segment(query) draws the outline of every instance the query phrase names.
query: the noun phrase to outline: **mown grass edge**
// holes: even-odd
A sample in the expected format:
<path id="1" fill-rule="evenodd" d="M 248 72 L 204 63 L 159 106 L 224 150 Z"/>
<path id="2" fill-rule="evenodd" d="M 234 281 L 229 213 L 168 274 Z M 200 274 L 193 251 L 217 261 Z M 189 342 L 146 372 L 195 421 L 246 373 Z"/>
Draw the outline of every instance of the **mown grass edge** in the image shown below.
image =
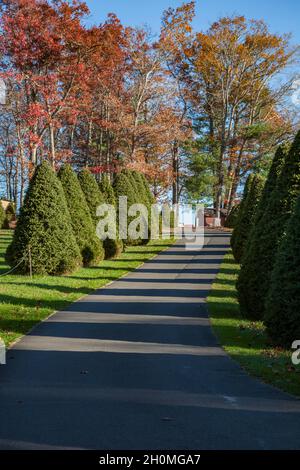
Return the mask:
<path id="1" fill-rule="evenodd" d="M 268 337 L 262 322 L 247 320 L 241 316 L 237 295 L 236 282 L 241 267 L 235 262 L 231 250 L 225 257 L 207 300 L 211 323 L 213 329 L 218 340 L 225 351 L 249 373 L 265 382 L 293 395 L 300 397 L 300 366 L 293 365 L 291 360 L 292 350 L 285 350 L 273 346 Z"/>

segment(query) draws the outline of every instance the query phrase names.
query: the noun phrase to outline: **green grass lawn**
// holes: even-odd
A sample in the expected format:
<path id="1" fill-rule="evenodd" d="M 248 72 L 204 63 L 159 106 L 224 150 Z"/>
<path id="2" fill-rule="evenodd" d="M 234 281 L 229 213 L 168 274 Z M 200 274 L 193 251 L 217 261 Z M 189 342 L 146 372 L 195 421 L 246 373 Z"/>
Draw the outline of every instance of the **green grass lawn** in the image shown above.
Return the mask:
<path id="1" fill-rule="evenodd" d="M 210 295 L 208 298 L 208 302 L 211 319 L 214 330 L 220 342 L 231 357 L 237 361 L 250 373 L 262 379 L 262 380 L 290 393 L 300 396 L 300 366 L 293 366 L 291 360 L 291 355 L 292 351 L 288 351 L 278 348 L 274 348 L 267 337 L 263 324 L 259 322 L 250 321 L 243 318 L 240 313 L 235 284 L 237 279 L 240 267 L 235 262 L 231 252 L 225 258 L 220 271 L 214 284 Z"/>
<path id="2" fill-rule="evenodd" d="M 94 289 L 99 288 L 133 270 L 137 267 L 174 243 L 174 240 L 160 240 L 152 241 L 146 246 L 128 247 L 124 253 L 117 259 L 102 262 L 99 267 L 87 268 L 82 268 L 70 275 L 62 276 L 34 276 L 32 281 L 29 276 L 13 275 L 1 276 L 10 268 L 5 264 L 4 256 L 6 249 L 12 238 L 12 231 L 1 230 L 0 234 L 0 337 L 9 345 L 32 328 L 36 324 L 54 311 L 66 308 L 70 303 L 88 294 Z"/>

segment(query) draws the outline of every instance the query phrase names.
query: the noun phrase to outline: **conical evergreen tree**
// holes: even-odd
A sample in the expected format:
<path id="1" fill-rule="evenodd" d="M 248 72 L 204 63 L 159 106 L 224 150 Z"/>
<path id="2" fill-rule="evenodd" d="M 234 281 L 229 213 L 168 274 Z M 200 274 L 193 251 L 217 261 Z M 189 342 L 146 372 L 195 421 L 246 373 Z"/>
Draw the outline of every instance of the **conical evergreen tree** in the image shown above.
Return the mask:
<path id="1" fill-rule="evenodd" d="M 265 181 L 263 177 L 259 175 L 254 177 L 251 187 L 249 191 L 243 208 L 243 212 L 240 217 L 238 222 L 236 239 L 233 251 L 234 256 L 237 262 L 240 263 L 244 255 L 247 244 L 248 238 L 254 223 L 256 212 L 262 193 Z"/>
<path id="2" fill-rule="evenodd" d="M 283 144 L 278 147 L 275 153 L 269 173 L 266 182 L 262 195 L 258 208 L 257 213 L 257 220 L 259 221 L 264 216 L 267 205 L 269 202 L 273 192 L 276 188 L 277 183 L 280 176 L 285 163 L 285 160 L 289 152 L 290 148 L 290 144 Z"/>
<path id="3" fill-rule="evenodd" d="M 102 204 L 106 202 L 102 194 L 99 189 L 98 185 L 95 178 L 88 169 L 83 169 L 78 175 L 79 182 L 87 203 L 90 210 L 91 215 L 95 225 L 96 226 L 100 218 L 97 215 L 97 208 Z"/>
<path id="4" fill-rule="evenodd" d="M 123 244 L 122 240 L 119 239 L 117 234 L 117 239 L 112 239 L 108 238 L 103 241 L 103 244 L 105 252 L 105 259 L 112 259 L 117 257 L 122 253 L 123 249 Z"/>
<path id="5" fill-rule="evenodd" d="M 134 198 L 134 203 L 139 204 L 144 204 L 143 196 L 144 195 L 139 193 L 139 189 L 133 174 L 132 170 L 124 169 L 123 169 L 121 173 L 125 174 L 126 176 L 127 177 L 132 189 Z"/>
<path id="6" fill-rule="evenodd" d="M 289 146 L 283 145 L 278 148 L 274 157 L 272 165 L 266 182 L 261 200 L 259 204 L 254 225 L 250 233 L 246 251 L 242 261 L 241 270 L 237 284 L 239 301 L 242 314 L 246 317 L 257 319 L 262 319 L 262 306 L 267 288 L 265 284 L 264 265 L 268 264 L 269 254 L 265 253 L 264 240 L 269 236 L 267 220 L 268 220 L 268 207 L 274 192 L 289 150 Z"/>
<path id="7" fill-rule="evenodd" d="M 16 219 L 16 215 L 15 204 L 12 202 L 11 201 L 5 211 L 5 218 L 3 226 L 5 229 L 9 229 L 10 227 L 10 223 Z"/>
<path id="8" fill-rule="evenodd" d="M 140 178 L 141 174 L 140 173 L 136 171 L 132 171 L 131 174 L 136 188 L 138 192 L 139 198 L 139 202 L 145 204 L 149 210 L 150 204 L 146 190 L 145 186 L 141 177 Z"/>
<path id="9" fill-rule="evenodd" d="M 251 173 L 247 179 L 244 189 L 243 197 L 241 201 L 240 206 L 239 212 L 235 228 L 234 229 L 231 238 L 231 245 L 234 256 L 235 254 L 235 248 L 236 240 L 238 239 L 239 235 L 239 230 L 240 220 L 242 219 L 243 215 L 244 207 L 254 179 L 254 175 L 252 174 Z"/>
<path id="10" fill-rule="evenodd" d="M 282 241 L 276 256 L 274 268 L 271 276 L 270 287 L 265 306 L 266 307 L 265 322 L 269 334 L 275 344 L 285 347 L 290 348 L 294 340 L 300 338 L 300 198 L 299 196 L 294 212 L 291 217 L 287 226 L 287 231 Z"/>
<path id="11" fill-rule="evenodd" d="M 226 219 L 225 226 L 225 227 L 234 229 L 236 227 L 239 214 L 240 206 L 239 204 L 234 205 L 231 210 Z"/>
<path id="12" fill-rule="evenodd" d="M 33 273 L 42 274 L 61 274 L 71 272 L 81 264 L 81 255 L 72 230 L 71 220 L 61 183 L 48 163 L 43 162 L 36 170 L 30 182 L 23 205 L 21 209 L 13 240 L 7 251 L 6 259 L 11 266 L 15 266 L 23 259 L 18 268 L 18 272 L 28 273 L 30 262 L 29 249 L 31 254 L 31 260 Z"/>
<path id="13" fill-rule="evenodd" d="M 263 217 L 261 220 L 261 229 L 259 241 L 260 249 L 259 270 L 251 280 L 251 292 L 255 301 L 255 307 L 248 302 L 247 306 L 249 318 L 257 318 L 262 319 L 265 312 L 265 297 L 270 287 L 270 281 L 277 251 L 284 233 L 287 222 L 293 210 L 295 202 L 300 192 L 300 131 L 296 137 L 287 155 L 275 188 L 270 198 Z"/>
<path id="14" fill-rule="evenodd" d="M 261 307 L 260 318 L 263 318 L 265 311 L 265 297 L 270 287 L 271 274 L 274 266 L 277 251 L 279 247 L 286 228 L 287 223 L 294 209 L 296 201 L 300 193 L 300 131 L 299 131 L 288 153 L 276 187 L 268 204 L 267 212 L 264 217 L 265 221 L 264 233 L 261 241 L 263 250 L 263 254 L 260 266 L 260 272 L 264 279 L 261 285 L 257 286 L 257 295 L 258 303 L 257 310 Z"/>
<path id="15" fill-rule="evenodd" d="M 103 197 L 106 203 L 111 205 L 116 206 L 116 200 L 113 188 L 107 176 L 105 175 L 104 175 L 99 183 L 99 187 Z"/>
<path id="16" fill-rule="evenodd" d="M 94 225 L 96 230 L 99 220 L 100 222 L 100 217 L 97 216 L 97 208 L 106 202 L 104 197 L 100 190 L 95 178 L 88 169 L 83 169 L 78 175 L 78 179 L 82 190 L 89 208 L 90 212 Z M 106 256 L 106 251 L 104 246 L 104 242 L 99 240 L 102 247 L 102 258 Z"/>
<path id="17" fill-rule="evenodd" d="M 143 204 L 144 204 L 147 209 L 148 213 L 148 239 L 142 240 L 143 244 L 147 244 L 149 242 L 151 235 L 151 207 L 152 203 L 147 192 L 146 186 L 142 177 L 141 173 L 140 173 L 136 171 L 132 171 L 132 178 L 134 179 L 135 183 L 139 196 L 139 202 Z"/>
<path id="18" fill-rule="evenodd" d="M 116 174 L 113 186 L 114 191 L 117 203 L 118 205 L 118 198 L 122 196 L 126 196 L 127 197 L 127 201 L 128 207 L 136 203 L 136 201 L 133 187 L 132 186 L 131 182 L 126 174 L 122 171 L 121 173 Z"/>
<path id="19" fill-rule="evenodd" d="M 84 195 L 77 177 L 70 165 L 65 165 L 59 171 L 58 175 L 63 187 L 71 219 L 73 231 L 74 234 L 81 253 L 84 266 L 89 266 L 98 264 L 103 259 L 104 255 L 102 243 L 98 238 L 95 231 L 95 227 Z"/>
<path id="20" fill-rule="evenodd" d="M 138 178 L 139 173 L 133 170 L 122 170 L 126 175 L 131 183 L 134 193 L 135 199 L 135 203 L 144 205 L 148 212 L 148 218 L 144 220 L 148 225 L 148 238 L 136 240 L 136 244 L 148 244 L 151 234 L 151 208 L 148 202 L 148 198 L 146 192 L 144 184 L 140 182 L 139 177 Z"/>
<path id="21" fill-rule="evenodd" d="M 103 244 L 105 252 L 105 258 L 108 259 L 114 258 L 118 256 L 122 253 L 123 249 L 123 242 L 119 238 L 119 236 L 117 232 L 117 238 L 116 240 L 108 238 L 102 242 Z M 117 209 L 117 203 L 114 191 L 112 186 L 107 176 L 105 174 L 100 181 L 99 186 L 102 196 L 106 203 L 113 206 Z M 116 231 L 118 232 L 118 227 Z"/>
<path id="22" fill-rule="evenodd" d="M 127 204 L 128 208 L 136 203 L 136 199 L 133 186 L 132 187 L 131 179 L 129 179 L 126 173 L 123 171 L 117 174 L 115 178 L 113 186 L 117 203 L 119 203 L 119 197 L 123 196 L 127 196 Z M 128 235 L 126 240 L 124 240 L 124 244 L 135 244 L 139 241 L 135 240 L 132 240 Z M 132 217 L 128 217 L 128 226 L 133 219 Z M 119 213 L 118 218 L 119 220 Z"/>
<path id="23" fill-rule="evenodd" d="M 142 182 L 143 182 L 146 194 L 148 199 L 150 203 L 151 204 L 155 204 L 155 198 L 150 188 L 150 185 L 146 177 L 143 173 L 139 173 L 139 177 Z"/>
<path id="24" fill-rule="evenodd" d="M 156 200 L 151 190 L 149 181 L 143 173 L 138 173 L 138 176 L 144 186 L 146 196 L 150 206 L 154 205 L 156 202 Z M 160 216 L 158 224 L 159 225 L 156 229 L 161 231 L 162 216 L 161 218 Z M 150 221 L 152 222 L 149 225 L 150 229 L 152 229 L 152 228 L 151 224 L 156 224 L 155 219 Z M 154 231 L 156 231 L 154 226 Z"/>

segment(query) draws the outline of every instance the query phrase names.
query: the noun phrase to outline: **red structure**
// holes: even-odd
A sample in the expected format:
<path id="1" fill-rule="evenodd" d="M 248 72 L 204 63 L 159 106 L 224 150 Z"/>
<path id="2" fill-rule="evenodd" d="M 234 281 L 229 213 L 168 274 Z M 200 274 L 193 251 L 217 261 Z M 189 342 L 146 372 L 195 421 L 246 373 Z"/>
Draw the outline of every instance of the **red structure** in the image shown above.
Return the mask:
<path id="1" fill-rule="evenodd" d="M 206 208 L 204 211 L 204 223 L 205 227 L 214 227 L 215 225 L 214 220 L 215 222 L 216 216 L 216 214 L 215 209 L 211 208 Z M 224 227 L 227 214 L 227 210 L 225 209 L 221 209 L 221 226 Z"/>

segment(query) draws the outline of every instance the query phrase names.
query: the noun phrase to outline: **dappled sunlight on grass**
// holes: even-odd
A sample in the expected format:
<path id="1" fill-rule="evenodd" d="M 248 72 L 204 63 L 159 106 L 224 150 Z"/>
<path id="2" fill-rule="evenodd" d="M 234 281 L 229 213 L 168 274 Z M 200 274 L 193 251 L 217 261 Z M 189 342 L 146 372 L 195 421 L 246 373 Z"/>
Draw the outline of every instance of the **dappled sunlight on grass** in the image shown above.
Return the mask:
<path id="1" fill-rule="evenodd" d="M 248 371 L 252 374 L 286 391 L 300 396 L 300 366 L 293 366 L 291 360 L 291 351 L 273 347 L 269 339 L 266 334 L 263 323 L 258 321 L 254 322 L 246 319 L 241 316 L 237 295 L 236 287 L 235 287 L 240 267 L 235 262 L 231 252 L 225 258 L 219 273 L 208 298 L 208 302 L 211 320 L 214 330 L 220 342 L 226 351 Z"/>

